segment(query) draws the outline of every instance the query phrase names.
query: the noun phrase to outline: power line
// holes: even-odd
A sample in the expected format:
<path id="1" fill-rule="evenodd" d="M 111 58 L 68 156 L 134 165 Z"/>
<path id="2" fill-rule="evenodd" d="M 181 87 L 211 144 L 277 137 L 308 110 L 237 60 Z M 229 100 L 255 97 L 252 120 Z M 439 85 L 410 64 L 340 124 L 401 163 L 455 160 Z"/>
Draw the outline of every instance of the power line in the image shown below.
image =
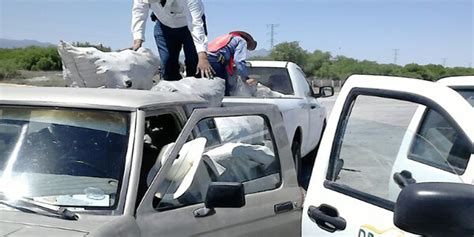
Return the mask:
<path id="1" fill-rule="evenodd" d="M 394 64 L 397 64 L 399 53 L 399 49 L 393 49 L 393 54 Z"/>
<path id="2" fill-rule="evenodd" d="M 267 24 L 267 28 L 271 29 L 270 30 L 269 34 L 270 36 L 270 43 L 271 49 L 273 49 L 275 41 L 275 34 L 276 36 L 275 27 L 276 29 L 279 25 L 280 24 L 275 24 L 271 23 L 273 24 Z"/>

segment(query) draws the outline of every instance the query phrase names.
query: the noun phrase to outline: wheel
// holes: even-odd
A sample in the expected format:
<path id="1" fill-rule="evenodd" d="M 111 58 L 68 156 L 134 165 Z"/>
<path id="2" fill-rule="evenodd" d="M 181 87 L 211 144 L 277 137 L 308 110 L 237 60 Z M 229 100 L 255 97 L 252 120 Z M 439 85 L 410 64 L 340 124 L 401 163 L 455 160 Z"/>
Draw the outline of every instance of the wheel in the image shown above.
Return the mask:
<path id="1" fill-rule="evenodd" d="M 294 160 L 297 177 L 298 184 L 300 184 L 301 178 L 301 164 L 302 160 L 301 153 L 301 145 L 299 141 L 294 140 L 292 143 L 291 149 L 293 156 L 293 160 Z"/>

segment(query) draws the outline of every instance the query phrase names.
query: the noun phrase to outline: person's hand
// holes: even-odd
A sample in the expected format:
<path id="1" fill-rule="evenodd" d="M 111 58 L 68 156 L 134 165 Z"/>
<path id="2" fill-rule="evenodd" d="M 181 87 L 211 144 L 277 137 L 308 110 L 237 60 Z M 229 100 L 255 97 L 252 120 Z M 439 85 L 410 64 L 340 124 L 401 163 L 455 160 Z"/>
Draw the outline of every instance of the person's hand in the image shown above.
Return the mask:
<path id="1" fill-rule="evenodd" d="M 258 81 L 255 79 L 250 78 L 245 81 L 247 84 L 247 85 L 252 86 L 253 86 L 257 85 Z"/>
<path id="2" fill-rule="evenodd" d="M 132 48 L 132 50 L 136 51 L 137 50 L 142 46 L 143 40 L 139 39 L 135 39 L 137 40 L 134 40 Z"/>
<path id="3" fill-rule="evenodd" d="M 204 52 L 199 52 L 198 56 L 199 58 L 198 64 L 197 66 L 196 75 L 200 73 L 202 78 L 204 78 L 204 77 L 212 79 L 215 72 L 211 66 L 207 58 L 207 54 Z"/>

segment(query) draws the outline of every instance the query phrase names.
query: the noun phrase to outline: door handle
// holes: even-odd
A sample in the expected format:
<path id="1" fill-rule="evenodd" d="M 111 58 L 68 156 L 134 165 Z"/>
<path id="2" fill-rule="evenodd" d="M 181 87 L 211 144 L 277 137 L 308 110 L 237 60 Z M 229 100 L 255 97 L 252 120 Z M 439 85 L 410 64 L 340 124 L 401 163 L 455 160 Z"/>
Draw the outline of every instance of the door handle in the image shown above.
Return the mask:
<path id="1" fill-rule="evenodd" d="M 286 202 L 277 204 L 274 205 L 274 212 L 277 214 L 284 213 L 290 211 L 294 209 L 293 203 L 290 201 Z"/>
<path id="2" fill-rule="evenodd" d="M 411 184 L 416 183 L 416 181 L 412 176 L 411 172 L 404 170 L 403 171 L 395 173 L 393 176 L 393 179 L 398 186 L 402 189 L 407 186 Z"/>
<path id="3" fill-rule="evenodd" d="M 318 207 L 312 206 L 309 207 L 307 213 L 311 220 L 317 224 L 320 228 L 329 232 L 332 233 L 339 230 L 345 230 L 347 224 L 345 219 L 339 216 L 337 209 L 331 206 L 324 204 Z"/>

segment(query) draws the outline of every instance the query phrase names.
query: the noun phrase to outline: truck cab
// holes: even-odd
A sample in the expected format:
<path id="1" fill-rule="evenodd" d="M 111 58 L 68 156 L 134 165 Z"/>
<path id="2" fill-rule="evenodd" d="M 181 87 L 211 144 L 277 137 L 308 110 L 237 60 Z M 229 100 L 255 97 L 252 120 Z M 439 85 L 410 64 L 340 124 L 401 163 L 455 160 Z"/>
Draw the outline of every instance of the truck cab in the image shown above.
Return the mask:
<path id="1" fill-rule="evenodd" d="M 281 233 L 288 235 L 300 235 L 303 194 L 298 186 L 290 149 L 280 112 L 272 105 L 208 107 L 206 101 L 197 97 L 161 92 L 109 89 L 17 87 L 0 86 L 0 107 L 0 226 L 0 235 L 38 235 L 44 233 L 48 235 L 95 236 L 178 236 L 201 235 L 207 236 L 238 235 L 267 235 Z M 232 126 L 221 126 L 222 120 L 228 119 L 257 121 L 251 130 L 236 123 Z M 231 140 L 225 134 L 235 133 Z"/>

